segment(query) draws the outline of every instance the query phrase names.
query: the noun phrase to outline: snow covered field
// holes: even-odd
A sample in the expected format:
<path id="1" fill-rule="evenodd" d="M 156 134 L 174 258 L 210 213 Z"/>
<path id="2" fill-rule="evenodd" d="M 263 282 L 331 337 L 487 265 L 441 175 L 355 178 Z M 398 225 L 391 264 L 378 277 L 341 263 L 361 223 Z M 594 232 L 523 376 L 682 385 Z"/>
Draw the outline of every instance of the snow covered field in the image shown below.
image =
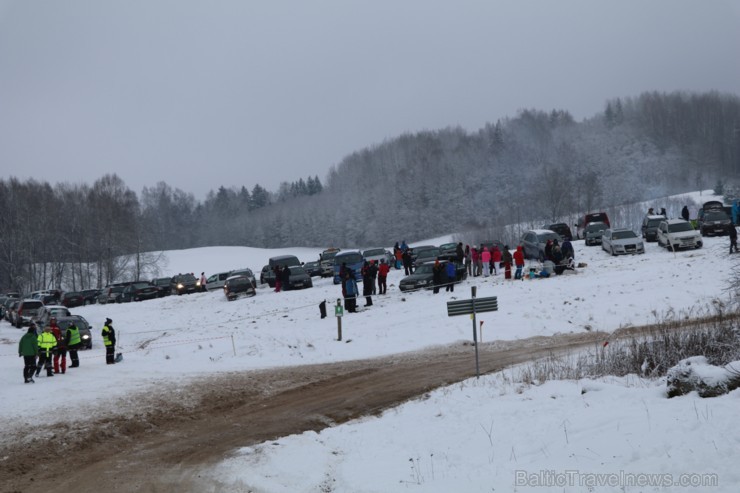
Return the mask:
<path id="1" fill-rule="evenodd" d="M 207 374 L 371 357 L 472 340 L 471 321 L 466 317 L 447 318 L 446 301 L 469 298 L 471 285 L 478 288 L 478 297 L 498 296 L 499 311 L 481 314 L 484 342 L 593 330 L 606 331 L 709 311 L 716 300 L 727 300 L 726 279 L 736 260 L 728 254 L 728 238 L 707 238 L 704 249 L 671 253 L 649 242 L 644 256 L 612 257 L 600 249 L 575 241 L 576 261 L 588 264 L 576 273 L 535 281 L 504 281 L 503 275 L 466 280 L 451 293 L 400 293 L 397 287 L 403 271 L 391 271 L 387 296 L 375 296 L 372 308 L 343 317 L 343 342 L 337 342 L 337 326 L 331 306 L 341 294 L 331 279 L 315 280 L 313 289 L 276 293 L 263 286 L 253 298 L 228 302 L 220 291 L 127 304 L 73 308 L 93 325 L 94 349 L 81 353 L 81 367 L 54 378 L 38 377 L 35 385 L 24 385 L 16 345 L 23 332 L 0 321 L 0 423 L 3 441 L 17 424 L 33 424 L 42 408 L 56 411 L 45 415 L 46 422 L 84 417 L 101 409 L 112 409 L 116 400 L 165 382 L 170 386 Z M 511 370 L 434 391 L 427 398 L 405 404 L 380 416 L 243 449 L 211 471 L 214 491 L 308 492 L 313 491 L 634 491 L 737 491 L 740 481 L 734 452 L 740 444 L 740 432 L 734 426 L 740 395 L 737 391 L 716 399 L 699 399 L 694 395 L 666 400 L 663 381 L 648 381 L 633 377 L 585 381 L 550 382 L 535 388 L 513 383 Z M 168 252 L 167 272 L 216 272 L 248 266 L 257 274 L 270 256 L 293 252 L 302 260 L 317 259 L 318 249 L 265 250 L 233 246 Z M 111 368 L 105 365 L 100 329 L 106 317 L 113 319 L 125 361 Z M 716 481 L 717 486 L 627 486 L 625 482 L 670 481 Z M 321 321 L 317 304 L 327 299 L 330 316 Z M 588 487 L 595 481 L 606 481 L 607 486 Z"/>

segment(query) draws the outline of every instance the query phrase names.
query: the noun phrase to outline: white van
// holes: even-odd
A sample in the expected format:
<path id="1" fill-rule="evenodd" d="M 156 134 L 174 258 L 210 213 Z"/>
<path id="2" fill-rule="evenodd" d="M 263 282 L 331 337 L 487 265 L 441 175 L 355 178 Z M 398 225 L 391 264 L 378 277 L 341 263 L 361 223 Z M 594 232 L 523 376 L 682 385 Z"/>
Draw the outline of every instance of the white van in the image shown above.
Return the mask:
<path id="1" fill-rule="evenodd" d="M 229 272 L 223 272 L 214 274 L 207 278 L 206 283 L 206 289 L 209 291 L 216 289 L 221 289 L 224 285 L 226 280 L 229 276 Z"/>

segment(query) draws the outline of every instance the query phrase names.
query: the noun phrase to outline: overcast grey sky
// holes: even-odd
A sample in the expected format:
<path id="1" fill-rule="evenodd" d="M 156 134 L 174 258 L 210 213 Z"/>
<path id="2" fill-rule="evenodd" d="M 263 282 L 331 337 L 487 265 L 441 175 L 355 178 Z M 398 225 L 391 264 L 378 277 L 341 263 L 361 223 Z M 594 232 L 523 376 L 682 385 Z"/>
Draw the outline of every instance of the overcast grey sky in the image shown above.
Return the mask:
<path id="1" fill-rule="evenodd" d="M 601 111 L 607 98 L 633 96 L 649 90 L 717 90 L 740 95 L 740 2 L 732 0 L 499 1 L 375 0 L 371 1 L 129 0 L 0 0 L 0 177 L 90 183 L 106 173 L 115 172 L 136 192 L 161 180 L 200 197 L 221 185 L 253 187 L 256 182 L 274 191 L 280 182 L 317 175 L 324 181 L 327 171 L 347 154 L 399 134 L 456 125 L 472 131 L 524 108 L 568 110 L 579 120 Z"/>

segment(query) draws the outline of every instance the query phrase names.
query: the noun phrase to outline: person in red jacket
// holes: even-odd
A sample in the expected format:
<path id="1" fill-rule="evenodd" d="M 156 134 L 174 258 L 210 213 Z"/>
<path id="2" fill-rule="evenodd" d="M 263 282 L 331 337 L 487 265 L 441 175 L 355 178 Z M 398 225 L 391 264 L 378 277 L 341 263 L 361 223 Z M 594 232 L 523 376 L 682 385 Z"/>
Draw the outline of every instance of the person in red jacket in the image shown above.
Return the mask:
<path id="1" fill-rule="evenodd" d="M 522 279 L 522 272 L 524 265 L 524 258 L 523 247 L 520 245 L 518 245 L 516 251 L 513 255 L 514 262 L 516 267 L 515 275 L 514 279 Z"/>
<path id="2" fill-rule="evenodd" d="M 497 275 L 497 269 L 499 269 L 500 264 L 502 261 L 502 253 L 497 245 L 494 245 L 491 256 L 491 260 L 492 270 L 491 268 L 492 275 Z"/>
<path id="3" fill-rule="evenodd" d="M 378 294 L 386 294 L 387 288 L 386 282 L 387 276 L 390 270 L 390 266 L 385 262 L 385 259 L 381 259 L 381 262 L 378 268 Z"/>
<path id="4" fill-rule="evenodd" d="M 62 336 L 61 329 L 58 327 L 56 318 L 52 317 L 49 324 L 51 328 L 52 333 L 57 340 L 57 344 L 55 349 L 53 359 L 54 371 L 55 375 L 60 373 L 60 366 L 62 374 L 66 373 L 66 367 L 67 347 L 66 338 Z"/>

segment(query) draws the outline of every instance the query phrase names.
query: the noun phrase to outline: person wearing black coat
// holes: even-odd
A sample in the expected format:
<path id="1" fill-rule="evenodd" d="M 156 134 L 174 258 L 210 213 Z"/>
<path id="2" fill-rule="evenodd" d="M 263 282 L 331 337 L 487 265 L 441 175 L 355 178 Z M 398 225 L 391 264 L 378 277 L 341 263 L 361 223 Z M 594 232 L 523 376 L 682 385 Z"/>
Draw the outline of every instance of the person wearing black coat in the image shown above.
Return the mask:
<path id="1" fill-rule="evenodd" d="M 730 253 L 733 253 L 733 248 L 735 253 L 739 252 L 738 251 L 737 240 L 737 231 L 735 226 L 730 223 L 727 227 L 729 238 L 730 236 Z"/>
<path id="2" fill-rule="evenodd" d="M 682 210 L 681 213 L 682 218 L 686 221 L 689 221 L 690 214 L 689 213 L 688 207 L 685 205 Z"/>
<path id="3" fill-rule="evenodd" d="M 363 278 L 363 295 L 366 299 L 366 304 L 363 306 L 367 307 L 372 306 L 372 293 L 374 282 L 372 275 L 370 263 L 366 260 L 361 270 L 361 274 Z"/>

